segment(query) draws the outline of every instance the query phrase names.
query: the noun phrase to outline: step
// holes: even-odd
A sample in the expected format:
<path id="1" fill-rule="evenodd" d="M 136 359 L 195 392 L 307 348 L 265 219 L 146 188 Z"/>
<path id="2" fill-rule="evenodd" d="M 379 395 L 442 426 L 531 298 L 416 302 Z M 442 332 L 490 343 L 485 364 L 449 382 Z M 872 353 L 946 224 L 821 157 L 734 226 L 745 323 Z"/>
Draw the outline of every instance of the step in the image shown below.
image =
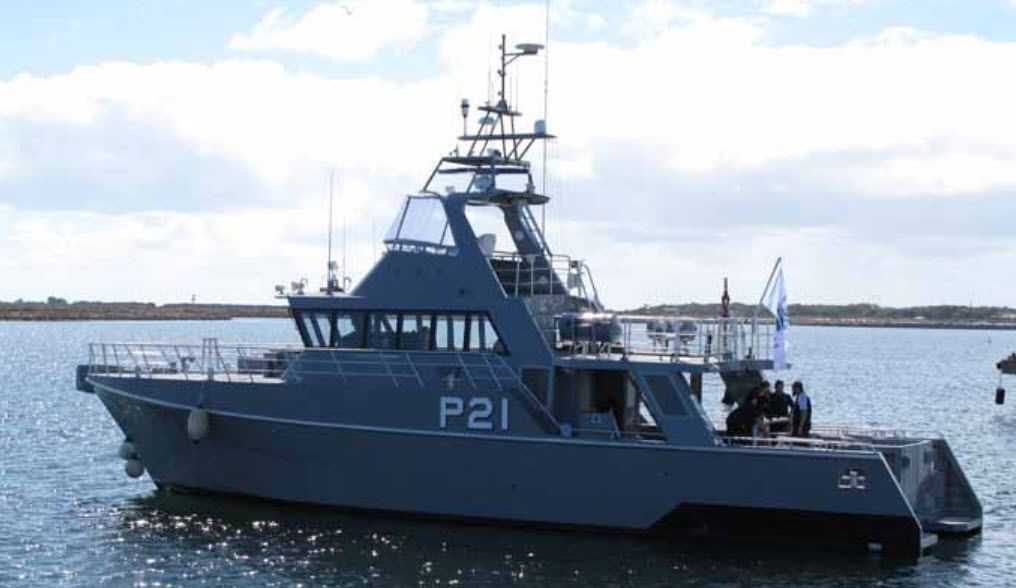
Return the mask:
<path id="1" fill-rule="evenodd" d="M 979 517 L 947 516 L 925 525 L 925 530 L 939 534 L 954 535 L 970 534 L 980 529 L 982 525 L 982 519 Z"/>

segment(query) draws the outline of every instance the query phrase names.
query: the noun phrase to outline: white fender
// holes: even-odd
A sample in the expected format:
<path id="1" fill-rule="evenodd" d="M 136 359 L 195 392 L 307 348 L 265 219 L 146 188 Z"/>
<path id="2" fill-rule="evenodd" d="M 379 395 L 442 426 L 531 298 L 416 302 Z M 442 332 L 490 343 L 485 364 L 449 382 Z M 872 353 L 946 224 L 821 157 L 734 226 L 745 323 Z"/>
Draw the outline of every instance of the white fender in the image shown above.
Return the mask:
<path id="1" fill-rule="evenodd" d="M 124 440 L 119 447 L 118 454 L 121 459 L 127 460 L 136 459 L 137 457 L 136 449 L 133 443 L 128 440 Z"/>
<path id="2" fill-rule="evenodd" d="M 124 469 L 127 475 L 132 478 L 139 478 L 146 472 L 143 463 L 137 459 L 129 459 L 125 461 Z"/>
<path id="3" fill-rule="evenodd" d="M 198 441 L 202 439 L 207 435 L 209 427 L 209 420 L 207 411 L 201 408 L 195 408 L 190 411 L 187 422 L 187 433 L 189 438 L 193 441 Z"/>

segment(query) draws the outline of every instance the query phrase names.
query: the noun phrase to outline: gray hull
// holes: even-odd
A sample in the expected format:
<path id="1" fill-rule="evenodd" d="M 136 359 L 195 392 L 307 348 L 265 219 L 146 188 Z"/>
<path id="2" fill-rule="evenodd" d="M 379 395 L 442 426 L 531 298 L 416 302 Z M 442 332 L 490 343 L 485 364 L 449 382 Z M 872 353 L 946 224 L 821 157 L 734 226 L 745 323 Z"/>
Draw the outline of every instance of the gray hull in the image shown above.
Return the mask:
<path id="1" fill-rule="evenodd" d="M 264 417 L 211 410 L 208 436 L 197 443 L 188 439 L 186 423 L 191 406 L 146 397 L 142 379 L 93 378 L 97 394 L 126 435 L 134 442 L 150 476 L 158 485 L 279 500 L 447 519 L 605 530 L 658 535 L 832 545 L 918 555 L 927 543 L 919 522 L 880 454 L 843 452 L 836 454 L 729 448 L 699 448 L 548 438 L 450 433 Z M 865 492 L 842 488 L 837 482 L 846 470 L 868 471 Z"/>

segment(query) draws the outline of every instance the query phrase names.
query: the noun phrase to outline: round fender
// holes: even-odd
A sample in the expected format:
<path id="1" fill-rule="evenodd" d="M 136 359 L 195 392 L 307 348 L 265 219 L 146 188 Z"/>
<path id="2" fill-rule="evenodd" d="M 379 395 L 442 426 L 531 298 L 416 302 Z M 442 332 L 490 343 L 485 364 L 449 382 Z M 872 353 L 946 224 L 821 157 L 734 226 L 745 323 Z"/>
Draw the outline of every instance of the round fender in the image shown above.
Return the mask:
<path id="1" fill-rule="evenodd" d="M 137 457 L 136 447 L 130 440 L 124 440 L 121 444 L 118 450 L 118 454 L 121 459 L 126 460 L 136 459 Z"/>
<path id="2" fill-rule="evenodd" d="M 146 472 L 143 463 L 137 459 L 129 459 L 125 461 L 124 469 L 126 474 L 131 478 L 139 478 Z"/>
<path id="3" fill-rule="evenodd" d="M 201 408 L 194 408 L 189 412 L 187 423 L 187 433 L 189 438 L 195 442 L 199 441 L 207 436 L 209 428 L 209 420 L 207 411 Z"/>

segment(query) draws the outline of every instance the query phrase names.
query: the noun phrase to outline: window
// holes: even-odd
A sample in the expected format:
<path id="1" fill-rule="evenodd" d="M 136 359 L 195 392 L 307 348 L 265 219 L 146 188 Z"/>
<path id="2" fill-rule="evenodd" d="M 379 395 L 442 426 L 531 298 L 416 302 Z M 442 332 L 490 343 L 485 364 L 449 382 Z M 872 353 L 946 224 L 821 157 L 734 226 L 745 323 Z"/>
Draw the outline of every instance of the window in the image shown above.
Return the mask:
<path id="1" fill-rule="evenodd" d="M 480 351 L 484 350 L 482 338 L 482 323 L 485 321 L 481 315 L 469 315 L 467 319 L 466 334 L 467 350 L 476 351 Z"/>
<path id="2" fill-rule="evenodd" d="M 467 323 L 468 315 L 449 315 L 450 327 L 452 334 L 452 341 L 449 350 L 467 350 Z"/>
<path id="3" fill-rule="evenodd" d="M 297 326 L 305 346 L 310 347 L 318 347 L 361 348 L 363 344 L 364 322 L 364 314 L 359 312 L 315 310 L 309 311 L 296 311 Z"/>
<path id="4" fill-rule="evenodd" d="M 504 353 L 505 349 L 489 318 L 485 314 L 473 313 L 442 314 L 414 312 L 379 312 L 312 310 L 293 310 L 297 326 L 305 346 L 350 349 L 368 349 L 421 351 L 426 350 L 487 352 Z"/>
<path id="5" fill-rule="evenodd" d="M 402 318 L 402 327 L 400 337 L 400 349 L 407 350 L 425 350 L 430 349 L 430 342 L 432 315 L 426 314 L 405 314 Z"/>
<path id="6" fill-rule="evenodd" d="M 330 326 L 328 313 L 323 311 L 306 311 L 301 314 L 303 325 L 303 330 L 306 335 L 305 345 L 315 347 L 323 347 L 328 345 L 330 334 Z"/>
<path id="7" fill-rule="evenodd" d="M 430 195 L 421 196 L 408 196 L 385 236 L 384 242 L 390 246 L 420 248 L 437 252 L 454 252 L 455 243 L 442 202 L 439 197 Z"/>
<path id="8" fill-rule="evenodd" d="M 367 344 L 367 349 L 397 349 L 397 339 L 398 315 L 394 314 L 374 313 L 370 313 L 368 321 Z"/>
<path id="9" fill-rule="evenodd" d="M 491 351 L 497 353 L 504 353 L 504 346 L 501 342 L 498 334 L 489 318 L 481 316 L 480 332 L 480 348 L 485 351 Z"/>
<path id="10" fill-rule="evenodd" d="M 359 313 L 339 311 L 335 315 L 336 319 L 334 325 L 332 344 L 333 347 L 345 348 L 360 348 L 363 346 L 364 324 L 364 317 L 363 313 Z"/>
<path id="11" fill-rule="evenodd" d="M 447 351 L 466 350 L 466 323 L 467 315 L 436 315 L 435 322 L 436 320 L 434 350 Z"/>
<path id="12" fill-rule="evenodd" d="M 454 346 L 452 340 L 452 331 L 450 325 L 450 317 L 442 315 L 437 315 L 435 319 L 434 340 L 433 349 L 441 351 L 453 350 Z"/>

